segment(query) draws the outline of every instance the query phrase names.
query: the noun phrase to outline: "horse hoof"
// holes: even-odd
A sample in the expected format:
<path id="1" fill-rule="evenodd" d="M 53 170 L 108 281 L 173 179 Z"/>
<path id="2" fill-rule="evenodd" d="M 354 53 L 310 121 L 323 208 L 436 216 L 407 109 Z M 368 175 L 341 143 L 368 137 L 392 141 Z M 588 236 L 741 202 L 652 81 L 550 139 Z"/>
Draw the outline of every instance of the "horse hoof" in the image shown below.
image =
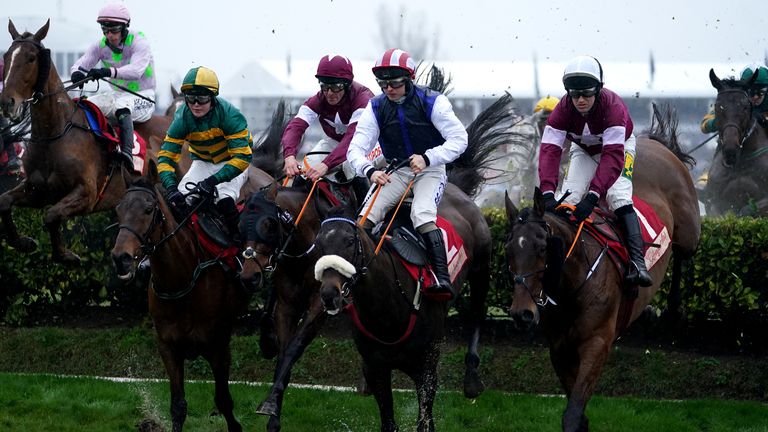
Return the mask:
<path id="1" fill-rule="evenodd" d="M 464 395 L 466 398 L 473 399 L 478 397 L 484 392 L 485 388 L 484 384 L 476 372 L 468 372 L 465 377 L 464 384 Z"/>
<path id="2" fill-rule="evenodd" d="M 81 260 L 79 256 L 68 250 L 60 255 L 54 254 L 53 258 L 55 262 L 58 262 L 68 266 L 76 266 L 80 264 Z"/>
<path id="3" fill-rule="evenodd" d="M 277 416 L 277 407 L 275 403 L 270 401 L 263 401 L 256 410 L 256 414 L 271 416 Z"/>
<path id="4" fill-rule="evenodd" d="M 38 247 L 38 242 L 30 237 L 20 237 L 17 243 L 11 246 L 18 251 L 24 253 L 29 253 L 35 251 Z"/>

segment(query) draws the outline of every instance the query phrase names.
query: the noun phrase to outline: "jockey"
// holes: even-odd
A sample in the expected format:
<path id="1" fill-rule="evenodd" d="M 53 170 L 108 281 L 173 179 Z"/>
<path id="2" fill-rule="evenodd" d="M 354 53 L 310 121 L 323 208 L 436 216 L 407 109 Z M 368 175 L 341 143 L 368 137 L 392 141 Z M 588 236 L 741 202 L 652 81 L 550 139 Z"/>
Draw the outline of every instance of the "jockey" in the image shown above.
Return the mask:
<path id="1" fill-rule="evenodd" d="M 83 56 L 74 63 L 71 69 L 71 82 L 81 81 L 86 78 L 98 79 L 103 78 L 111 78 L 111 82 L 125 87 L 147 98 L 142 98 L 113 86 L 114 92 L 95 95 L 89 99 L 98 106 L 107 117 L 116 119 L 120 130 L 119 136 L 122 157 L 126 166 L 133 170 L 132 152 L 133 148 L 133 122 L 144 122 L 150 119 L 155 109 L 154 99 L 155 95 L 155 72 L 152 51 L 143 33 L 128 29 L 131 18 L 127 7 L 122 3 L 112 3 L 105 6 L 99 11 L 97 21 L 100 25 L 104 35 L 100 42 L 89 47 Z"/>
<path id="2" fill-rule="evenodd" d="M 536 104 L 533 110 L 533 118 L 537 126 L 540 135 L 542 134 L 547 120 L 554 109 L 560 101 L 557 97 L 548 95 L 541 98 Z"/>
<path id="3" fill-rule="evenodd" d="M 633 133 L 633 124 L 624 101 L 615 93 L 603 87 L 603 73 L 601 65 L 594 57 L 580 55 L 569 62 L 564 70 L 563 81 L 567 94 L 561 99 L 548 119 L 543 133 L 539 161 L 539 181 L 547 210 L 553 211 L 557 204 L 555 196 L 558 180 L 559 165 L 565 140 L 571 141 L 568 171 L 561 188 L 572 192 L 564 202 L 576 205 L 573 215 L 578 222 L 588 218 L 600 199 L 604 198 L 616 216 L 625 238 L 631 262 L 624 280 L 631 285 L 649 286 L 653 283 L 645 264 L 640 226 L 633 206 L 632 195 L 633 189 L 632 178 L 636 141 Z"/>
<path id="4" fill-rule="evenodd" d="M 446 164 L 455 160 L 464 152 L 467 146 L 467 132 L 455 114 L 447 97 L 426 87 L 418 86 L 413 83 L 415 72 L 415 63 L 408 53 L 399 49 L 389 49 L 379 58 L 372 70 L 383 93 L 370 100 L 361 116 L 347 153 L 347 157 L 358 176 L 364 176 L 382 188 L 380 193 L 364 223 L 364 228 L 372 229 L 397 202 L 405 191 L 409 182 L 413 179 L 411 218 L 414 226 L 425 241 L 429 258 L 436 274 L 437 283 L 427 288 L 430 292 L 455 294 L 450 281 L 443 235 L 436 225 L 437 209 L 446 185 Z M 401 168 L 390 174 L 376 168 L 366 156 L 376 145 L 377 139 L 387 162 L 410 160 L 410 166 Z"/>
<path id="5" fill-rule="evenodd" d="M 195 67 L 186 74 L 181 87 L 186 102 L 176 111 L 158 156 L 158 171 L 166 191 L 166 198 L 178 216 L 187 213 L 186 195 L 193 191 L 204 197 L 213 198 L 217 208 L 222 215 L 233 240 L 237 241 L 238 210 L 236 204 L 241 188 L 247 179 L 247 170 L 252 158 L 252 138 L 247 126 L 246 119 L 237 108 L 219 96 L 219 81 L 214 71 L 204 67 Z M 179 182 L 174 172 L 180 159 L 182 147 L 188 141 L 192 163 L 189 170 Z"/>
<path id="6" fill-rule="evenodd" d="M 753 107 L 752 112 L 762 126 L 768 128 L 768 98 L 765 97 L 768 92 L 768 70 L 765 66 L 753 65 L 745 68 L 741 74 L 741 81 L 748 81 L 757 69 L 758 74 L 756 80 L 747 90 L 751 102 Z M 714 133 L 719 131 L 715 122 L 715 109 L 713 104 L 709 111 L 703 118 L 700 126 L 702 133 Z"/>
<path id="7" fill-rule="evenodd" d="M 289 122 L 282 137 L 283 152 L 285 157 L 284 171 L 287 176 L 295 176 L 301 173 L 296 157 L 305 131 L 313 123 L 318 122 L 327 137 L 321 140 L 312 148 L 311 152 L 331 152 L 326 155 L 317 156 L 311 155 L 307 157 L 309 166 L 304 174 L 311 180 L 315 181 L 330 172 L 337 179 L 343 182 L 354 179 L 354 172 L 346 159 L 347 149 L 354 133 L 360 116 L 373 94 L 368 88 L 353 80 L 353 68 L 351 63 L 346 57 L 339 55 L 326 55 L 320 59 L 315 76 L 320 83 L 320 91 L 305 101 L 294 118 Z"/>

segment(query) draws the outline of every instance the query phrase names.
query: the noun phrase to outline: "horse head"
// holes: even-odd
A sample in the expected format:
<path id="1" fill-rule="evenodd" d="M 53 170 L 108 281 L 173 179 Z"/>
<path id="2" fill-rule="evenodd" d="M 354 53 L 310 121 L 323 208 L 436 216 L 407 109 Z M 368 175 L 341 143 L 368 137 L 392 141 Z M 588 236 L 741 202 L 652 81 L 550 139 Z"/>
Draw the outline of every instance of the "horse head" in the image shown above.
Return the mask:
<path id="1" fill-rule="evenodd" d="M 123 198 L 115 208 L 119 226 L 119 231 L 111 255 L 118 277 L 122 280 L 131 280 L 135 274 L 138 263 L 147 257 L 157 244 L 162 233 L 160 229 L 167 219 L 166 215 L 171 213 L 154 184 L 159 182 L 155 161 L 150 161 L 148 175 L 135 180 L 126 192 Z"/>
<path id="2" fill-rule="evenodd" d="M 24 102 L 42 96 L 51 68 L 50 50 L 45 48 L 42 44 L 42 40 L 46 37 L 49 28 L 50 20 L 33 34 L 26 32 L 20 34 L 16 29 L 13 23 L 10 19 L 8 29 L 13 41 L 4 55 L 4 87 L 0 96 L 0 105 L 4 114 L 14 120 L 19 120 L 23 114 Z"/>
<path id="3" fill-rule="evenodd" d="M 284 211 L 279 208 L 276 202 L 277 190 L 277 185 L 273 183 L 269 187 L 254 194 L 248 199 L 240 216 L 239 230 L 244 239 L 244 250 L 242 254 L 244 261 L 239 275 L 242 282 L 250 286 L 262 286 L 264 279 L 264 272 L 273 271 L 277 259 L 276 255 L 280 253 L 282 227 L 281 218 L 285 219 Z"/>
<path id="4" fill-rule="evenodd" d="M 756 70 L 752 77 L 744 81 L 731 78 L 719 79 L 712 68 L 709 75 L 711 83 L 718 91 L 715 103 L 715 119 L 719 135 L 719 146 L 723 154 L 723 164 L 727 167 L 733 166 L 737 161 L 744 144 L 754 131 L 757 124 L 756 120 L 752 115 L 752 105 L 747 90 L 754 82 L 758 75 Z"/>
<path id="5" fill-rule="evenodd" d="M 510 223 L 510 232 L 505 245 L 507 271 L 513 284 L 512 303 L 508 310 L 517 329 L 524 331 L 532 330 L 540 321 L 540 309 L 556 302 L 549 296 L 558 284 L 563 260 L 563 241 L 558 237 L 553 236 L 548 222 L 544 216 L 544 206 L 541 191 L 536 187 L 533 207 L 518 211 L 507 195 L 505 195 L 505 205 L 508 219 Z"/>
<path id="6" fill-rule="evenodd" d="M 331 210 L 328 216 L 322 223 L 316 237 L 315 244 L 322 256 L 315 264 L 315 277 L 321 284 L 319 293 L 326 311 L 333 316 L 341 311 L 344 297 L 349 294 L 349 290 L 356 280 L 360 272 L 357 266 L 362 266 L 364 257 L 363 248 L 363 242 L 368 236 L 358 227 L 351 209 L 343 207 Z"/>

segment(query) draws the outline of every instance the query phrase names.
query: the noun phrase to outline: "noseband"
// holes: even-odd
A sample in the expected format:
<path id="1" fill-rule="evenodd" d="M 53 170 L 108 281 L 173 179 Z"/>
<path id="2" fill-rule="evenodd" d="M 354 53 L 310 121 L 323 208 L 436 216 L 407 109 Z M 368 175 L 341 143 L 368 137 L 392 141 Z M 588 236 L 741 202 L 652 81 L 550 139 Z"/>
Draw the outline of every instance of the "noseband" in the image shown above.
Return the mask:
<path id="1" fill-rule="evenodd" d="M 751 136 L 754 133 L 757 126 L 757 119 L 750 115 L 751 121 L 745 133 L 743 132 L 741 126 L 732 122 L 724 125 L 720 127 L 720 131 L 718 139 L 718 147 L 722 148 L 723 143 L 722 136 L 723 132 L 729 128 L 736 128 L 738 135 L 742 137 L 739 143 L 738 149 L 741 150 L 746 142 Z M 733 88 L 720 91 L 719 94 L 728 93 L 734 93 L 743 94 L 751 108 L 751 103 L 749 100 L 749 96 L 745 90 Z"/>
<path id="2" fill-rule="evenodd" d="M 321 221 L 321 228 L 328 223 L 337 222 L 343 222 L 349 224 L 353 227 L 355 246 L 355 251 L 351 261 L 349 262 L 356 268 L 356 273 L 344 283 L 340 290 L 341 290 L 342 296 L 346 298 L 349 294 L 350 287 L 354 286 L 359 278 L 361 276 L 366 274 L 370 261 L 366 263 L 363 247 L 357 228 L 357 222 L 352 219 L 344 217 L 331 217 Z M 358 267 L 356 263 L 359 256 L 362 267 Z M 371 258 L 372 261 L 373 256 Z"/>

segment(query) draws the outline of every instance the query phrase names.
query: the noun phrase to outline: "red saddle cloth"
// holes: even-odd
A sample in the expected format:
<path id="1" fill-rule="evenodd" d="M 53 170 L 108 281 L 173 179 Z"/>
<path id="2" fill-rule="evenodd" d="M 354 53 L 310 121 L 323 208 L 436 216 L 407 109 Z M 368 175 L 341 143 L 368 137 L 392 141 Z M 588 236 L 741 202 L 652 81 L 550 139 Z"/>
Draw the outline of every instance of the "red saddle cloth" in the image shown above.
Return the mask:
<path id="1" fill-rule="evenodd" d="M 215 256 L 222 260 L 230 269 L 238 269 L 239 267 L 235 258 L 239 251 L 237 247 L 233 246 L 225 248 L 220 246 L 206 234 L 198 222 L 198 214 L 192 214 L 190 221 L 192 226 L 196 234 L 203 249 L 213 256 Z"/>
<path id="2" fill-rule="evenodd" d="M 467 263 L 467 253 L 462 240 L 450 222 L 438 215 L 436 224 L 443 234 L 443 239 L 446 246 L 446 252 L 448 268 L 451 282 L 454 283 L 457 277 Z M 434 273 L 430 267 L 420 267 L 409 262 L 397 255 L 400 261 L 414 280 L 418 280 L 423 277 L 423 282 L 421 286 L 422 294 L 433 299 L 446 301 L 450 299 L 450 295 L 444 294 L 435 294 L 426 292 L 425 288 L 435 283 Z M 456 291 L 460 290 L 460 287 L 455 287 Z"/>
<path id="3" fill-rule="evenodd" d="M 74 99 L 78 105 L 85 113 L 90 127 L 94 134 L 109 143 L 109 152 L 120 152 L 120 142 L 118 136 L 119 132 L 119 128 L 113 127 L 97 106 L 86 99 Z M 146 160 L 147 142 L 134 131 L 133 160 L 133 164 L 134 172 L 140 174 L 146 174 Z"/>
<path id="4" fill-rule="evenodd" d="M 653 208 L 637 196 L 633 196 L 633 202 L 641 229 L 644 245 L 644 255 L 646 266 L 649 270 L 655 265 L 670 246 L 671 240 L 667 228 L 658 216 Z M 624 244 L 620 242 L 618 234 L 607 224 L 596 225 L 592 224 L 585 224 L 586 230 L 602 244 L 607 244 L 611 253 L 611 257 L 620 269 L 628 263 L 629 256 Z"/>

